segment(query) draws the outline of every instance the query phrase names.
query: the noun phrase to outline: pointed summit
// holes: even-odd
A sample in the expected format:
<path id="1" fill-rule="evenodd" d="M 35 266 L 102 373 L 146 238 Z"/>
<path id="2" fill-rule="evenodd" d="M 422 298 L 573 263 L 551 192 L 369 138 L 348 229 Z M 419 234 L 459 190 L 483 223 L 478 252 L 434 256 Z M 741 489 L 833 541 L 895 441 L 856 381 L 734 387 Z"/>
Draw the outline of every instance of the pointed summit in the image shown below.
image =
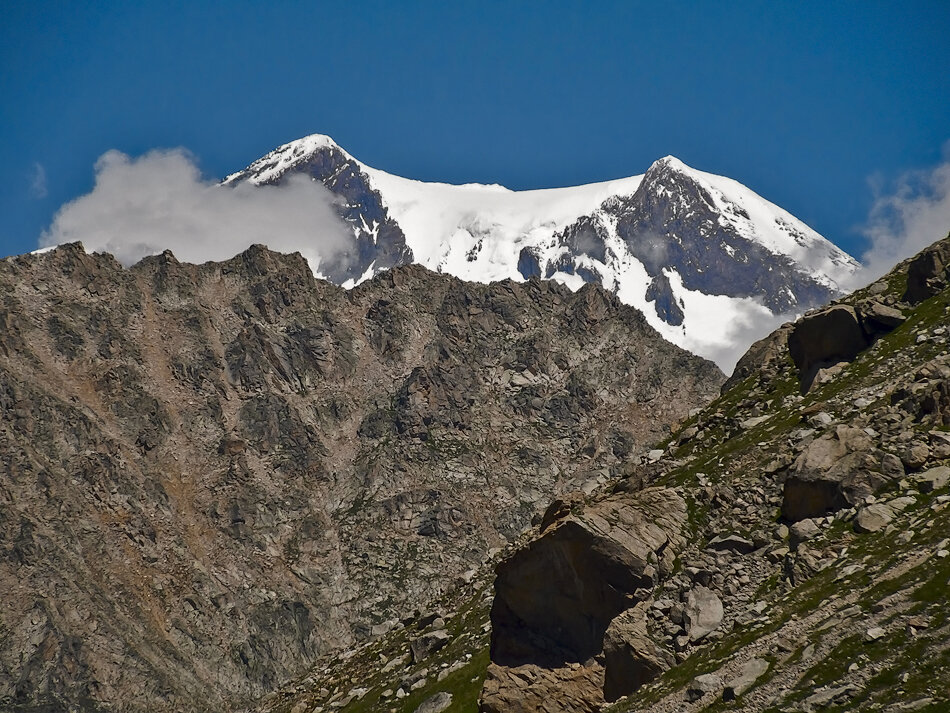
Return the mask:
<path id="1" fill-rule="evenodd" d="M 240 171 L 226 177 L 222 183 L 226 185 L 244 181 L 257 185 L 272 183 L 279 179 L 282 175 L 308 161 L 321 152 L 337 152 L 345 159 L 353 158 L 329 136 L 324 134 L 312 134 L 280 146 Z"/>
<path id="2" fill-rule="evenodd" d="M 667 155 L 655 161 L 648 170 L 647 173 L 654 169 L 668 168 L 672 170 L 681 171 L 686 171 L 691 170 L 689 167 L 676 157 L 672 155 Z"/>

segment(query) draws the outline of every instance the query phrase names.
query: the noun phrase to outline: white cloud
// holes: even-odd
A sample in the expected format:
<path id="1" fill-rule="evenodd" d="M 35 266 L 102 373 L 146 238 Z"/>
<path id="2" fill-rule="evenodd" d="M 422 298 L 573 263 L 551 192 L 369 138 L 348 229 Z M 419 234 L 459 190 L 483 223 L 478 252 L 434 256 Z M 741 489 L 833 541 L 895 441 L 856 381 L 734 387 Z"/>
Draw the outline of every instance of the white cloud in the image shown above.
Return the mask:
<path id="1" fill-rule="evenodd" d="M 155 151 L 134 159 L 117 151 L 109 151 L 97 160 L 95 186 L 91 192 L 61 207 L 39 242 L 43 247 L 80 240 L 89 251 L 107 251 L 128 266 L 145 256 L 169 249 L 182 261 L 197 263 L 230 258 L 257 242 L 279 252 L 301 252 L 317 273 L 321 261 L 338 260 L 352 244 L 352 234 L 333 209 L 333 196 L 323 185 L 304 176 L 293 177 L 282 185 L 258 187 L 245 184 L 224 187 L 203 179 L 191 155 L 182 149 Z"/>
<path id="2" fill-rule="evenodd" d="M 45 168 L 39 162 L 35 162 L 30 173 L 30 196 L 36 199 L 42 199 L 48 196 L 47 178 Z"/>
<path id="3" fill-rule="evenodd" d="M 946 236 L 950 230 L 950 141 L 944 147 L 944 160 L 935 167 L 926 170 L 908 171 L 899 177 L 892 192 L 882 194 L 879 188 L 867 224 L 862 230 L 872 245 L 862 257 L 864 268 L 856 277 L 858 284 L 866 284 L 884 274 L 900 261 L 915 254 L 925 247 Z"/>

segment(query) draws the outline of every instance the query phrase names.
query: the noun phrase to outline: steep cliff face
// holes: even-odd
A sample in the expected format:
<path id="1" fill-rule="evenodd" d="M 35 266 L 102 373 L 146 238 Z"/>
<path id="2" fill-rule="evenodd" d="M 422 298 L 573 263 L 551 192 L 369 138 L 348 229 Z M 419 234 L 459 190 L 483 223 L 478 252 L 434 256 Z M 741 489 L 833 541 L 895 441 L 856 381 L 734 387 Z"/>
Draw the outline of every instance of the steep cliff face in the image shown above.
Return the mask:
<path id="1" fill-rule="evenodd" d="M 718 368 L 663 341 L 637 312 L 593 284 L 575 293 L 551 282 L 470 284 L 414 266 L 397 267 L 349 292 L 312 277 L 303 258 L 255 247 L 227 262 L 182 265 L 166 252 L 125 270 L 113 259 L 71 244 L 45 254 L 0 260 L 0 636 L 0 703 L 9 710 L 75 706 L 116 710 L 225 710 L 258 699 L 327 654 L 386 633 L 408 611 L 424 606 L 516 536 L 562 491 L 593 488 L 624 471 L 684 413 L 714 396 L 723 378 Z"/>

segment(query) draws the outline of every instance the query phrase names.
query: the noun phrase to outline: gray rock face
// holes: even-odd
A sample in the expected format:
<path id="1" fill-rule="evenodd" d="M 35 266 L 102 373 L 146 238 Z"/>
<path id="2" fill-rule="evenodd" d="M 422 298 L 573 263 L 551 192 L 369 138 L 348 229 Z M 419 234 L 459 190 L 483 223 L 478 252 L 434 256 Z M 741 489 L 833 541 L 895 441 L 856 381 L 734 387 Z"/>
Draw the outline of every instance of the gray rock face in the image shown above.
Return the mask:
<path id="1" fill-rule="evenodd" d="M 871 439 L 860 429 L 840 425 L 833 433 L 812 441 L 797 459 L 784 485 L 782 509 L 784 517 L 793 522 L 822 515 L 846 507 L 858 504 L 892 479 L 884 471 L 885 454 L 874 448 Z"/>
<path id="2" fill-rule="evenodd" d="M 650 330 L 641 316 L 595 286 L 574 293 L 545 281 L 472 285 L 412 266 L 394 269 L 349 292 L 312 278 L 304 258 L 255 247 L 224 263 L 180 265 L 170 253 L 149 258 L 130 269 L 73 245 L 46 253 L 0 261 L 0 520 L 0 699 L 24 707 L 77 703 L 155 711 L 187 709 L 197 699 L 216 711 L 249 704 L 302 671 L 319 657 L 355 645 L 445 592 L 454 580 L 524 530 L 557 492 L 577 489 L 592 470 L 616 474 L 669 424 L 715 393 L 722 378 L 716 368 L 671 346 Z"/>
<path id="3" fill-rule="evenodd" d="M 728 701 L 733 700 L 741 696 L 754 686 L 757 680 L 763 676 L 769 669 L 769 665 L 768 661 L 758 658 L 753 658 L 746 662 L 741 668 L 737 676 L 727 682 L 724 689 L 723 696 L 724 700 Z"/>
<path id="4" fill-rule="evenodd" d="M 758 244 L 745 239 L 730 223 L 719 220 L 716 203 L 703 187 L 687 174 L 677 170 L 674 162 L 662 158 L 649 168 L 636 192 L 631 196 L 611 198 L 600 209 L 616 222 L 618 234 L 644 266 L 653 280 L 648 288 L 647 299 L 654 302 L 657 314 L 666 322 L 676 325 L 682 323 L 683 311 L 673 298 L 664 269 L 676 269 L 687 289 L 737 297 L 758 296 L 776 313 L 819 305 L 834 297 L 833 291 L 796 267 L 788 258 L 774 255 Z M 562 232 L 566 248 L 555 267 L 573 273 L 587 257 L 602 261 L 605 250 L 600 222 L 586 215 Z M 579 233 L 588 237 L 583 242 L 574 239 Z M 733 205 L 729 210 L 741 212 L 743 208 Z"/>
<path id="5" fill-rule="evenodd" d="M 357 280 L 372 267 L 376 272 L 400 265 L 410 264 L 413 260 L 412 250 L 407 246 L 403 230 L 389 214 L 381 196 L 371 185 L 368 177 L 359 164 L 336 146 L 326 146 L 314 152 L 290 170 L 262 181 L 259 185 L 279 185 L 293 175 L 305 175 L 320 182 L 341 199 L 333 204 L 341 219 L 351 227 L 355 236 L 352 248 L 338 256 L 329 264 L 320 264 L 321 272 L 336 285 L 351 280 Z M 265 157 L 252 166 L 229 178 L 230 183 L 255 179 L 274 166 Z"/>
<path id="6" fill-rule="evenodd" d="M 722 602 L 715 592 L 701 585 L 696 585 L 688 593 L 684 608 L 684 623 L 691 641 L 695 642 L 701 640 L 718 628 L 722 621 L 724 612 Z"/>

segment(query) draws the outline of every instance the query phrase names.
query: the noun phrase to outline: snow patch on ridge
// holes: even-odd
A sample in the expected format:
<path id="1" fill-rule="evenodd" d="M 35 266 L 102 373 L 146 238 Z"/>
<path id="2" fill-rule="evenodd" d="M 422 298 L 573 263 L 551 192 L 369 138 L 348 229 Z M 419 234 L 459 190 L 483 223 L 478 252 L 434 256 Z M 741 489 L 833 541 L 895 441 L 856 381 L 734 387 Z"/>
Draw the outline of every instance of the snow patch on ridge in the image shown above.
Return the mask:
<path id="1" fill-rule="evenodd" d="M 544 253 L 555 234 L 582 216 L 596 211 L 611 196 L 632 194 L 640 184 L 643 175 L 576 187 L 514 191 L 498 185 L 429 183 L 395 176 L 360 163 L 361 170 L 369 176 L 371 184 L 380 194 L 390 214 L 400 226 L 417 262 L 433 270 L 441 270 L 466 279 L 484 282 L 506 279 L 523 280 L 517 268 L 518 256 L 522 248 L 529 247 Z M 480 241 L 480 248 L 472 253 Z"/>

